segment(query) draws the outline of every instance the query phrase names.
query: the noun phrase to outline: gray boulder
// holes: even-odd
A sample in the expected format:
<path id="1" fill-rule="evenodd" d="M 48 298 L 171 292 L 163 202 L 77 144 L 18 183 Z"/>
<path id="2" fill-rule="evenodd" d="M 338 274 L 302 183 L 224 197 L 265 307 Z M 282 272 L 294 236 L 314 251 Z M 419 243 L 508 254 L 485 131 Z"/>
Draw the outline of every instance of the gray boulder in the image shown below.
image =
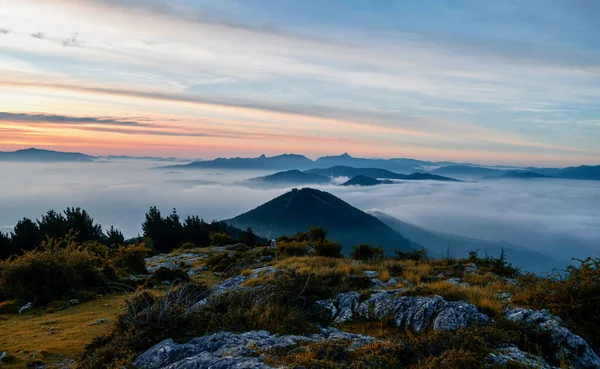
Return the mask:
<path id="1" fill-rule="evenodd" d="M 554 350 L 555 354 L 551 359 L 556 361 L 567 360 L 576 368 L 587 369 L 595 369 L 600 368 L 600 359 L 584 339 L 562 326 L 562 322 L 560 318 L 552 315 L 548 310 L 534 310 L 518 307 L 514 309 L 507 309 L 504 313 L 505 318 L 512 321 L 521 322 L 534 326 L 550 333 L 550 344 Z"/>
<path id="2" fill-rule="evenodd" d="M 558 369 L 548 364 L 543 358 L 529 354 L 520 350 L 515 346 L 510 346 L 508 347 L 499 349 L 495 352 L 490 354 L 487 359 L 487 367 L 497 367 L 499 366 L 504 367 L 510 364 L 520 364 L 526 368 L 547 369 Z"/>
<path id="3" fill-rule="evenodd" d="M 230 291 L 234 291 L 239 290 L 243 288 L 242 284 L 246 281 L 257 277 L 263 275 L 274 273 L 278 271 L 278 269 L 271 267 L 261 267 L 263 268 L 254 269 L 250 275 L 246 276 L 239 275 L 228 279 L 220 283 L 213 287 L 210 295 L 206 298 L 198 302 L 197 307 L 201 306 L 206 305 L 209 299 L 216 297 Z"/>
<path id="4" fill-rule="evenodd" d="M 273 335 L 265 331 L 254 331 L 237 334 L 226 332 L 221 332 L 202 337 L 196 338 L 184 344 L 178 344 L 168 339 L 157 344 L 134 360 L 133 365 L 138 368 L 149 369 L 183 369 L 250 368 L 257 369 L 272 368 L 262 361 L 263 357 L 257 355 L 257 351 L 266 351 L 284 348 L 293 348 L 301 342 L 312 342 L 334 340 L 353 341 L 352 345 L 362 345 L 375 341 L 372 337 L 342 332 L 334 328 L 323 328 L 320 333 L 311 336 L 279 335 Z"/>
<path id="5" fill-rule="evenodd" d="M 325 314 L 332 317 L 334 323 L 342 323 L 356 317 L 377 320 L 382 320 L 390 317 L 394 319 L 396 326 L 409 328 L 418 332 L 430 326 L 435 330 L 453 330 L 470 326 L 476 324 L 485 324 L 490 320 L 486 315 L 479 313 L 475 306 L 463 301 L 447 302 L 441 296 L 419 297 L 395 297 L 393 293 L 382 291 L 374 294 L 366 301 L 359 303 L 360 295 L 356 292 L 343 293 L 330 300 L 324 300 L 317 302 L 317 308 L 325 310 Z"/>

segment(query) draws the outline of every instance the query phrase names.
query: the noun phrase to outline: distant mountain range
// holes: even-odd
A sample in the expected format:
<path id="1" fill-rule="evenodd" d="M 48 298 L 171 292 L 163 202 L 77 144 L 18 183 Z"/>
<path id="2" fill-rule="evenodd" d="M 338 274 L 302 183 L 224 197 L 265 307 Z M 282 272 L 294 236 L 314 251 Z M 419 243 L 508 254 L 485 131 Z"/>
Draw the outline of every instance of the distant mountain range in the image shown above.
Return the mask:
<path id="1" fill-rule="evenodd" d="M 305 231 L 310 227 L 323 227 L 329 230 L 329 237 L 344 244 L 343 252 L 349 253 L 356 244 L 366 243 L 376 246 L 381 246 L 390 254 L 394 249 L 407 251 L 421 247 L 414 244 L 376 218 L 354 207 L 340 199 L 326 192 L 308 188 L 297 190 L 292 190 L 254 209 L 225 222 L 235 227 L 245 229 L 250 225 L 256 234 L 268 238 L 274 238 L 284 235 L 292 235 L 298 232 Z"/>
<path id="2" fill-rule="evenodd" d="M 447 176 L 455 176 L 460 178 L 462 177 L 477 178 L 489 176 L 499 176 L 506 171 L 502 170 L 476 166 L 464 165 L 451 165 L 447 166 L 444 166 L 437 169 L 431 171 L 430 173 Z"/>
<path id="3" fill-rule="evenodd" d="M 596 166 L 590 166 L 584 165 L 575 167 L 559 168 L 542 168 L 530 167 L 523 169 L 496 169 L 484 167 L 465 165 L 450 165 L 433 170 L 431 173 L 442 175 L 447 175 L 462 178 L 502 179 L 501 178 L 509 179 L 554 178 L 563 179 L 590 180 L 600 180 L 600 165 Z"/>
<path id="4" fill-rule="evenodd" d="M 384 184 L 393 184 L 394 182 L 390 180 L 382 179 L 382 180 L 362 175 L 357 176 L 352 178 L 346 182 L 340 185 L 343 186 L 372 186 Z"/>
<path id="5" fill-rule="evenodd" d="M 287 171 L 278 172 L 274 174 L 261 177 L 252 178 L 243 182 L 243 184 L 252 185 L 268 186 L 271 185 L 275 186 L 280 185 L 307 185 L 326 184 L 331 181 L 329 178 L 316 174 L 309 173 L 298 170 L 289 170 Z"/>
<path id="6" fill-rule="evenodd" d="M 326 177 L 337 176 L 353 177 L 361 175 L 379 179 L 420 179 L 402 177 L 401 174 L 416 173 L 454 177 L 460 179 L 473 179 L 499 177 L 518 179 L 531 178 L 551 178 L 589 180 L 600 180 L 600 165 L 594 166 L 585 165 L 565 168 L 538 168 L 534 167 L 520 168 L 512 168 L 499 166 L 489 167 L 467 163 L 435 162 L 406 158 L 379 159 L 375 158 L 355 158 L 346 153 L 338 156 L 327 156 L 321 157 L 314 161 L 302 155 L 294 154 L 286 154 L 269 157 L 264 155 L 254 158 L 218 158 L 213 160 L 195 161 L 183 164 L 160 167 L 160 169 L 228 169 L 261 170 L 303 170 Z M 128 159 L 132 160 L 175 161 L 188 162 L 190 160 L 175 158 L 119 156 L 114 155 L 106 156 L 92 156 L 75 152 L 63 152 L 31 148 L 9 152 L 0 152 L 0 161 L 27 162 L 84 162 Z"/>
<path id="7" fill-rule="evenodd" d="M 188 164 L 163 167 L 161 168 L 178 169 L 233 169 L 256 170 L 266 170 L 273 169 L 277 170 L 284 169 L 307 169 L 313 166 L 314 162 L 310 159 L 302 155 L 292 154 L 285 154 L 271 157 L 263 155 L 257 158 L 219 158 L 208 161 L 196 161 Z"/>
<path id="8" fill-rule="evenodd" d="M 94 156 L 76 152 L 65 152 L 32 148 L 8 152 L 0 152 L 0 161 L 23 162 L 37 162 L 41 163 L 62 162 L 100 162 L 104 160 L 135 160 L 156 161 L 175 162 L 180 161 L 189 162 L 189 160 L 177 158 L 147 157 L 149 156 L 140 157 L 120 155 Z"/>
<path id="9" fill-rule="evenodd" d="M 267 176 L 252 178 L 241 183 L 252 186 L 276 186 L 329 184 L 336 177 L 350 177 L 351 179 L 341 185 L 346 186 L 356 185 L 359 186 L 367 186 L 396 183 L 388 179 L 410 180 L 459 181 L 455 179 L 426 173 L 415 173 L 408 175 L 395 173 L 387 170 L 374 168 L 356 168 L 344 166 L 337 166 L 332 168 L 322 169 L 311 169 L 303 171 L 297 170 L 291 170 L 278 172 Z"/>
<path id="10" fill-rule="evenodd" d="M 11 152 L 0 152 L 0 161 L 27 162 L 90 162 L 94 161 L 95 157 L 75 152 L 63 152 L 47 150 L 44 150 L 33 148 L 19 150 Z"/>
<path id="11" fill-rule="evenodd" d="M 403 222 L 387 214 L 380 212 L 370 212 L 369 214 L 373 215 L 394 230 L 398 232 L 411 241 L 421 245 L 439 255 L 445 255 L 447 251 L 454 257 L 467 257 L 469 251 L 479 250 L 479 257 L 491 256 L 498 257 L 503 249 L 507 258 L 514 265 L 519 266 L 523 266 L 525 270 L 537 273 L 544 273 L 554 268 L 562 268 L 567 264 L 566 261 L 559 261 L 537 252 L 527 250 L 519 246 L 505 242 L 484 240 L 464 237 L 431 231 Z"/>

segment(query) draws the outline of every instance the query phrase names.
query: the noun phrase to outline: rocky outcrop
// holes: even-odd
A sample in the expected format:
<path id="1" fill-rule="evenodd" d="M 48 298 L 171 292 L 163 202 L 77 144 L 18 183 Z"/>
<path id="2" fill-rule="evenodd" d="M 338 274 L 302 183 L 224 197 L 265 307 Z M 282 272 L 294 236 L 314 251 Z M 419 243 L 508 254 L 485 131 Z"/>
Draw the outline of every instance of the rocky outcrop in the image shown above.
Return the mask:
<path id="1" fill-rule="evenodd" d="M 395 297 L 395 293 L 391 293 L 387 291 L 382 291 L 371 295 L 366 301 L 359 302 L 360 294 L 356 292 L 351 292 L 340 294 L 333 299 L 318 301 L 316 307 L 336 323 L 341 323 L 356 318 L 379 320 L 390 318 L 394 319 L 396 326 L 409 328 L 418 332 L 430 326 L 435 330 L 454 330 L 467 327 L 476 324 L 485 324 L 490 319 L 485 315 L 480 313 L 475 306 L 463 301 L 447 302 L 441 296 L 419 297 L 411 297 L 405 296 Z"/>
<path id="2" fill-rule="evenodd" d="M 177 344 L 170 339 L 160 342 L 138 357 L 132 364 L 136 367 L 146 369 L 210 369 L 241 368 L 264 369 L 272 367 L 263 362 L 265 356 L 259 356 L 259 353 L 282 348 L 292 348 L 302 342 L 313 342 L 337 340 L 351 341 L 354 347 L 370 343 L 375 340 L 371 337 L 343 332 L 333 328 L 322 329 L 321 333 L 308 336 L 282 335 L 271 334 L 265 331 L 254 331 L 238 334 L 227 332 L 222 332 L 194 339 L 184 344 Z"/>
<path id="3" fill-rule="evenodd" d="M 548 310 L 534 310 L 522 308 L 516 308 L 514 309 L 507 309 L 504 313 L 505 318 L 512 321 L 522 322 L 550 333 L 550 340 L 549 345 L 551 345 L 556 355 L 551 359 L 559 362 L 566 359 L 574 368 L 589 369 L 595 369 L 600 368 L 600 359 L 585 340 L 568 329 L 562 326 L 562 322 L 560 318 L 552 315 Z"/>
<path id="4" fill-rule="evenodd" d="M 151 257 L 145 259 L 147 267 L 147 270 L 151 273 L 163 267 L 170 269 L 175 269 L 183 267 L 192 267 L 197 260 L 201 259 L 206 257 L 208 255 L 202 255 L 190 253 L 183 253 L 178 255 L 168 255 L 162 254 Z"/>
<path id="5" fill-rule="evenodd" d="M 277 272 L 279 270 L 273 267 L 264 267 L 262 268 L 258 268 L 253 270 L 251 274 L 247 276 L 239 275 L 228 279 L 218 284 L 213 287 L 210 295 L 206 298 L 202 300 L 197 303 L 197 307 L 201 306 L 206 305 L 209 299 L 223 294 L 230 291 L 234 291 L 242 289 L 242 284 L 247 280 L 256 278 L 260 276 L 266 275 Z"/>
<path id="6" fill-rule="evenodd" d="M 515 346 L 511 346 L 499 349 L 488 356 L 487 364 L 486 367 L 506 367 L 512 364 L 519 364 L 527 368 L 544 369 L 558 369 L 548 364 L 543 358 L 529 354 L 520 350 Z"/>

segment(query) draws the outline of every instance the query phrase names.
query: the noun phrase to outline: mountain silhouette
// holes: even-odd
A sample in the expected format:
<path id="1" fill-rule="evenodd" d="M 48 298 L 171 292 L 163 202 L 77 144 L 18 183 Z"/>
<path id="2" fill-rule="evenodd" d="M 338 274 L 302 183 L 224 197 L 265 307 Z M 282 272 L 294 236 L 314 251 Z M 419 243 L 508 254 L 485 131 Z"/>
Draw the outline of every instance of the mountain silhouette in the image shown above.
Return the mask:
<path id="1" fill-rule="evenodd" d="M 456 181 L 460 181 L 453 178 L 445 177 L 428 173 L 424 173 L 418 172 L 407 175 L 393 172 L 385 169 L 375 168 L 358 168 L 347 166 L 336 166 L 329 168 L 318 168 L 306 170 L 305 172 L 330 177 L 346 177 L 353 178 L 359 176 L 368 177 L 378 179 L 418 180 Z"/>
<path id="2" fill-rule="evenodd" d="M 538 252 L 528 250 L 520 246 L 505 242 L 485 240 L 442 233 L 429 230 L 403 222 L 396 218 L 382 212 L 375 211 L 369 213 L 377 218 L 394 230 L 398 232 L 411 241 L 419 244 L 431 251 L 444 256 L 448 250 L 453 257 L 468 257 L 468 252 L 478 250 L 480 257 L 490 256 L 499 257 L 503 249 L 508 260 L 516 266 L 522 266 L 525 270 L 536 273 L 544 273 L 554 268 L 562 268 L 568 263 L 565 261 L 560 261 L 544 255 Z"/>
<path id="3" fill-rule="evenodd" d="M 344 244 L 343 253 L 349 253 L 354 245 L 365 243 L 383 247 L 389 254 L 394 250 L 408 251 L 421 247 L 414 244 L 376 218 L 354 207 L 329 193 L 309 188 L 299 189 L 294 189 L 252 210 L 224 222 L 242 229 L 251 226 L 255 233 L 263 237 L 274 238 L 284 235 L 293 235 L 298 232 L 305 231 L 310 227 L 323 227 L 329 230 L 329 238 Z"/>
<path id="4" fill-rule="evenodd" d="M 360 175 L 380 179 L 404 179 L 405 175 L 396 173 L 385 169 L 375 168 L 357 168 L 349 166 L 335 166 L 328 168 L 316 168 L 307 170 L 304 172 L 309 173 L 316 174 L 327 177 L 345 177 L 352 178 Z"/>
<path id="5" fill-rule="evenodd" d="M 430 173 L 440 175 L 446 176 L 467 177 L 485 177 L 500 176 L 506 171 L 504 170 L 487 168 L 483 167 L 463 165 L 450 165 L 441 167 L 430 172 Z"/>
<path id="6" fill-rule="evenodd" d="M 261 169 L 265 170 L 272 169 L 306 169 L 314 166 L 314 162 L 310 159 L 302 155 L 294 154 L 286 154 L 270 157 L 263 154 L 259 157 L 255 158 L 218 158 L 213 160 L 201 161 L 197 161 L 183 165 L 175 165 L 162 167 L 162 168 L 179 169 L 202 169 L 206 168 L 215 169 Z"/>
<path id="7" fill-rule="evenodd" d="M 568 167 L 560 170 L 557 176 L 558 177 L 566 179 L 593 180 L 600 180 L 600 165 L 596 166 L 591 166 L 583 165 L 576 167 Z"/>
<path id="8" fill-rule="evenodd" d="M 395 183 L 389 180 L 381 180 L 374 178 L 362 175 L 359 175 L 355 177 L 340 185 L 343 186 L 373 186 L 383 184 L 390 184 Z"/>
<path id="9" fill-rule="evenodd" d="M 303 172 L 298 170 L 281 171 L 271 175 L 261 177 L 251 178 L 243 182 L 244 183 L 250 185 L 303 185 L 322 184 L 326 184 L 330 182 L 330 178 L 315 174 Z"/>
<path id="10" fill-rule="evenodd" d="M 0 152 L 0 161 L 32 162 L 89 162 L 94 161 L 94 157 L 80 153 L 72 152 L 63 152 L 39 149 L 35 148 L 31 148 L 27 149 L 19 150 L 11 152 Z"/>

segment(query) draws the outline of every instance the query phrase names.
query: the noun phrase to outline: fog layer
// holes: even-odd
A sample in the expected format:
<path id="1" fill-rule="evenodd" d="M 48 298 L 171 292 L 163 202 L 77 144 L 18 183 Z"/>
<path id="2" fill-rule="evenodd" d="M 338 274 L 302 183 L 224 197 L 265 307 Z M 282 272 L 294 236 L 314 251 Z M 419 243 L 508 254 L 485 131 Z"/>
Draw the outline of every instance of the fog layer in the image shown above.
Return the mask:
<path id="1" fill-rule="evenodd" d="M 600 251 L 600 182 L 559 180 L 516 180 L 468 183 L 410 182 L 372 187 L 358 187 L 318 186 L 363 210 L 377 210 L 385 212 L 401 220 L 431 230 L 470 237 L 511 242 L 526 248 L 564 259 L 575 257 L 597 256 Z M 182 172 L 150 168 L 166 163 L 118 160 L 103 163 L 49 164 L 0 163 L 0 230 L 7 233 L 22 217 L 37 218 L 50 209 L 61 210 L 68 206 L 80 206 L 89 211 L 96 221 L 105 227 L 113 225 L 123 231 L 127 238 L 141 234 L 141 224 L 149 207 L 155 205 L 165 213 L 176 207 L 181 217 L 192 213 L 208 220 L 229 218 L 251 209 L 285 192 L 289 188 L 263 189 L 249 188 L 236 184 L 241 180 L 270 173 L 255 171 L 194 170 Z"/>

